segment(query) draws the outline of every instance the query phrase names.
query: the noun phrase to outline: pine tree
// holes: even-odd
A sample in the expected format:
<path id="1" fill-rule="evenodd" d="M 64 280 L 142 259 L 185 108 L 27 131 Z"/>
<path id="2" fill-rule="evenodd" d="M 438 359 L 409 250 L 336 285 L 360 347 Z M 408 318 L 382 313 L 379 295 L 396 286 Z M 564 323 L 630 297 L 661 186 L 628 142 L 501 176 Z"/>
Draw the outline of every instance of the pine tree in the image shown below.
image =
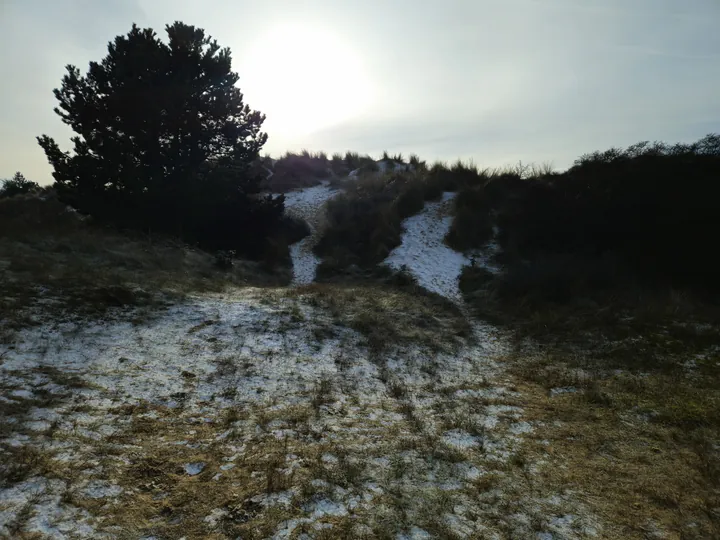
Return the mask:
<path id="1" fill-rule="evenodd" d="M 53 91 L 60 105 L 54 110 L 75 133 L 72 152 L 63 152 L 52 138 L 45 135 L 37 138 L 54 170 L 55 186 L 60 198 L 82 212 L 116 225 L 174 234 L 213 248 L 247 250 L 239 244 L 258 243 L 236 229 L 254 225 L 258 236 L 268 235 L 282 212 L 282 201 L 257 198 L 260 181 L 249 174 L 251 162 L 256 159 L 268 136 L 260 130 L 265 116 L 249 108 L 236 84 L 239 78 L 231 69 L 231 54 L 229 48 L 222 48 L 201 29 L 178 22 L 166 27 L 168 40 L 165 44 L 152 29 L 141 29 L 134 25 L 129 33 L 109 43 L 107 56 L 100 62 L 91 62 L 85 76 L 74 66 L 69 64 L 60 89 Z M 249 223 L 250 216 L 259 223 Z"/>
<path id="2" fill-rule="evenodd" d="M 26 179 L 20 172 L 16 172 L 12 178 L 0 181 L 0 198 L 5 198 L 28 193 L 35 191 L 40 190 L 40 186 L 35 182 Z"/>

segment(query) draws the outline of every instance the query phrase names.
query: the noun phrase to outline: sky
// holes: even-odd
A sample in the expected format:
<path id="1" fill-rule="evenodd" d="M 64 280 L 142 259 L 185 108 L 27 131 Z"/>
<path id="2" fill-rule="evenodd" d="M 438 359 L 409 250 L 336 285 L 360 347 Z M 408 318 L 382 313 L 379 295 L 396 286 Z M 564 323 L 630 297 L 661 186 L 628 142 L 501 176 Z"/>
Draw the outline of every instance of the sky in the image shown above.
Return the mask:
<path id="1" fill-rule="evenodd" d="M 478 165 L 492 167 L 518 163 L 550 163 L 562 170 L 583 153 L 650 140 L 689 142 L 720 129 L 720 0 L 389 0 L 37 0 L 0 0 L 0 178 L 10 177 L 16 170 L 43 185 L 52 182 L 51 169 L 34 137 L 45 133 L 56 138 L 62 149 L 70 149 L 70 131 L 53 112 L 53 89 L 59 86 L 67 63 L 86 71 L 88 62 L 104 58 L 108 41 L 130 30 L 133 23 L 154 29 L 164 37 L 164 26 L 177 20 L 200 27 L 232 51 L 234 68 L 248 105 L 268 115 L 264 127 L 270 138 L 263 152 L 276 156 L 288 150 L 356 151 L 378 156 L 384 151 L 416 154 L 429 161 L 471 159 Z"/>

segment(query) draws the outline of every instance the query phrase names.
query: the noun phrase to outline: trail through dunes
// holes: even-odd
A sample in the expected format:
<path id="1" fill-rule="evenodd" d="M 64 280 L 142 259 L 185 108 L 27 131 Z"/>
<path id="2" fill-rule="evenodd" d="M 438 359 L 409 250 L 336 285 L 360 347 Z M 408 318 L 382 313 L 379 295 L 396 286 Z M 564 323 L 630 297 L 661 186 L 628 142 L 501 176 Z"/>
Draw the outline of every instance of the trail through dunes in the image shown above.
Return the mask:
<path id="1" fill-rule="evenodd" d="M 288 215 L 302 219 L 310 226 L 311 234 L 290 247 L 293 266 L 293 285 L 302 285 L 312 283 L 315 278 L 317 267 L 320 261 L 312 250 L 319 239 L 320 229 L 324 214 L 324 205 L 334 196 L 339 193 L 336 189 L 330 187 L 326 181 L 322 184 L 301 190 L 292 191 L 285 194 L 285 208 Z"/>

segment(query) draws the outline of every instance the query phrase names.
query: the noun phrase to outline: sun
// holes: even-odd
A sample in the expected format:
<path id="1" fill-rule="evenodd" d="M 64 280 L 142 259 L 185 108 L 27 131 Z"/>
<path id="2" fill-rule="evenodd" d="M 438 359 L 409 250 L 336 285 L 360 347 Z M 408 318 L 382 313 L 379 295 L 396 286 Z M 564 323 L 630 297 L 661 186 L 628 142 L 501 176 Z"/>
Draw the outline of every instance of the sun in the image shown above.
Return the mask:
<path id="1" fill-rule="evenodd" d="M 250 105 L 267 116 L 266 131 L 288 137 L 302 136 L 342 122 L 361 114 L 368 109 L 372 100 L 372 87 L 366 74 L 360 55 L 340 36 L 328 30 L 311 25 L 283 24 L 274 27 L 266 33 L 248 50 L 242 63 L 241 84 Z"/>

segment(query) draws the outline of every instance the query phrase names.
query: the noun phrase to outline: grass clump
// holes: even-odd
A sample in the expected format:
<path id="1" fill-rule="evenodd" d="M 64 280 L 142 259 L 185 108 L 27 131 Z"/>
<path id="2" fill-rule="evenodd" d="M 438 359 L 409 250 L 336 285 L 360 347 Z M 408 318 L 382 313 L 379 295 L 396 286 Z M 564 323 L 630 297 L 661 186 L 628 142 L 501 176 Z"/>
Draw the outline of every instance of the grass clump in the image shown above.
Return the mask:
<path id="1" fill-rule="evenodd" d="M 371 351 L 378 353 L 393 347 L 407 345 L 421 345 L 440 350 L 457 346 L 460 338 L 466 338 L 471 334 L 468 322 L 457 307 L 445 299 L 424 291 L 409 283 L 403 285 L 399 282 L 382 284 L 378 281 L 369 280 L 350 282 L 344 279 L 342 283 L 317 284 L 296 289 L 294 293 L 305 302 L 321 307 L 328 311 L 335 325 L 352 328 L 364 336 Z"/>

